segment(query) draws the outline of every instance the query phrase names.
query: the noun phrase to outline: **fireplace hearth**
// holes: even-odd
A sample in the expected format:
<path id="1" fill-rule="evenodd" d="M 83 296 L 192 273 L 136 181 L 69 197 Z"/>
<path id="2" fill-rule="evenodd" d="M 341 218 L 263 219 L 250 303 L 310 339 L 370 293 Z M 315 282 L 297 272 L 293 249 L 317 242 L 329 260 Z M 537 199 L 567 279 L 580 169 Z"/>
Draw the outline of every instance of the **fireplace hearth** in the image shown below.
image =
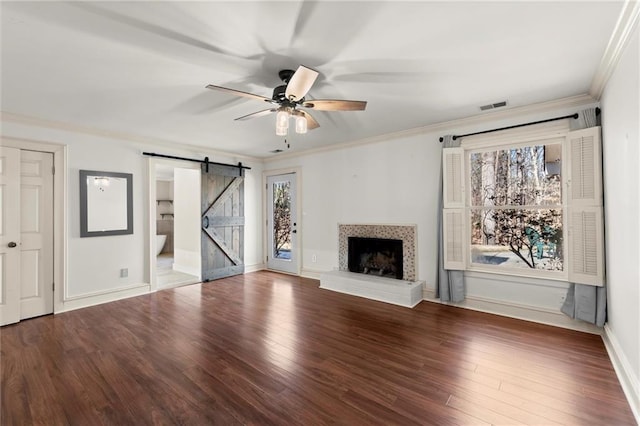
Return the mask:
<path id="1" fill-rule="evenodd" d="M 402 240 L 377 238 L 352 237 L 348 237 L 348 271 L 402 280 L 403 278 L 403 249 Z"/>

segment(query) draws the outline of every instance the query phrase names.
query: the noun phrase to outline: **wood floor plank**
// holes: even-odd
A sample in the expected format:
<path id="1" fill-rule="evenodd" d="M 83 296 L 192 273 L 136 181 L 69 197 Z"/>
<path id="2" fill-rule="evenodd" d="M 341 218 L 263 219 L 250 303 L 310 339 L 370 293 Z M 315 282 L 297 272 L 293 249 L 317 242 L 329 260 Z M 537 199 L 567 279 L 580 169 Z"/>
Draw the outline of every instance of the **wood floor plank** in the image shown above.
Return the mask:
<path id="1" fill-rule="evenodd" d="M 0 328 L 0 420 L 3 425 L 47 424 L 52 425 L 258 424 L 263 425 L 395 424 L 452 425 L 523 424 L 589 424 L 631 425 L 636 424 L 600 337 L 428 302 L 409 309 L 319 289 L 319 281 L 263 271 L 182 287 L 51 316 L 37 318 Z"/>

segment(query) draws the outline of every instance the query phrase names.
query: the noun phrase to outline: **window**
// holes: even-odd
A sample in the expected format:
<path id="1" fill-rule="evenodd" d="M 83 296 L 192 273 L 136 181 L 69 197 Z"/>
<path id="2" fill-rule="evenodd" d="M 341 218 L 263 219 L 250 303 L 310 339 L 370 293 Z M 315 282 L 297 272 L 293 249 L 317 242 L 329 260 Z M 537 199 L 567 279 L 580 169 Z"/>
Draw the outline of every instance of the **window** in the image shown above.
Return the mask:
<path id="1" fill-rule="evenodd" d="M 562 272 L 564 268 L 563 255 L 563 221 L 561 159 L 561 140 L 549 142 L 469 151 L 466 159 L 469 172 L 469 212 L 468 217 L 470 229 L 470 266 L 487 266 L 499 269 L 517 269 Z"/>
<path id="2" fill-rule="evenodd" d="M 443 224 L 445 269 L 478 270 L 507 274 L 566 280 L 583 284 L 602 285 L 604 279 L 601 172 L 599 127 L 579 131 L 541 135 L 539 129 L 534 137 L 484 139 L 484 143 L 466 142 L 463 148 L 445 148 L 443 154 L 443 189 L 444 201 Z"/>

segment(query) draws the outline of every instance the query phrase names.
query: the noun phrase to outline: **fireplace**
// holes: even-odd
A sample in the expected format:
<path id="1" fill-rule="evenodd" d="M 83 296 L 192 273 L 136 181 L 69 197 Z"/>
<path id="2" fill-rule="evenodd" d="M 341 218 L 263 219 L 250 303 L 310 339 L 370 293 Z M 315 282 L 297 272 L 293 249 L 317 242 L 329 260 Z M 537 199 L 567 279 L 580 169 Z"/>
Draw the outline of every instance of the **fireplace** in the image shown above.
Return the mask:
<path id="1" fill-rule="evenodd" d="M 374 275 L 403 280 L 403 245 L 402 240 L 377 238 L 352 237 L 348 237 L 348 271 Z"/>

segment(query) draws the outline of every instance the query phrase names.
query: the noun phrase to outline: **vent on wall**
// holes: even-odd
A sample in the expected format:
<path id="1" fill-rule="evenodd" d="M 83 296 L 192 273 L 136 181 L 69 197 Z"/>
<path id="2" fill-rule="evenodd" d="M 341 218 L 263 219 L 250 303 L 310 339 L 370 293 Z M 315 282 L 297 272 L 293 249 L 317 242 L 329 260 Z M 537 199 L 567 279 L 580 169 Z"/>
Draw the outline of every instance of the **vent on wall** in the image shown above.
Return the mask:
<path id="1" fill-rule="evenodd" d="M 502 101 L 496 103 L 480 106 L 480 110 L 484 111 L 493 109 L 503 107 L 507 105 L 507 103 L 506 101 Z"/>

